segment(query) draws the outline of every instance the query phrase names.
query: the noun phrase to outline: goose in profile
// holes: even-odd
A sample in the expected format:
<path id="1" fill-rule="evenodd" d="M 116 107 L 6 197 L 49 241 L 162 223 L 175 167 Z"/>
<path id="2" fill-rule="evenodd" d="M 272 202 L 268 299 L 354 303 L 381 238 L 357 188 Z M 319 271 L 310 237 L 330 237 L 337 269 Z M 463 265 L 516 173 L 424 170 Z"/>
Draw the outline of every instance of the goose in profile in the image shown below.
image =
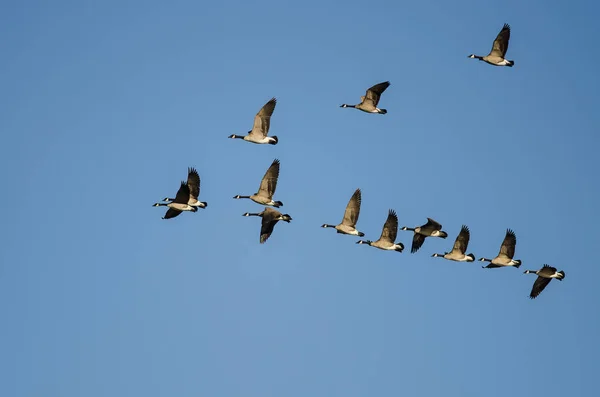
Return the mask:
<path id="1" fill-rule="evenodd" d="M 407 231 L 413 231 L 414 233 L 411 250 L 411 253 L 416 253 L 420 249 L 424 242 L 426 237 L 439 237 L 444 239 L 448 236 L 446 232 L 441 230 L 442 229 L 442 225 L 431 218 L 427 218 L 428 222 L 425 224 L 416 228 L 402 227 L 402 230 Z"/>
<path id="2" fill-rule="evenodd" d="M 482 268 L 493 268 L 513 266 L 517 268 L 521 266 L 521 260 L 517 260 L 513 259 L 515 252 L 516 242 L 517 242 L 515 233 L 511 229 L 507 229 L 506 234 L 501 246 L 498 256 L 492 259 L 488 259 L 483 257 L 478 260 L 488 262 L 490 262 L 490 264 Z"/>
<path id="3" fill-rule="evenodd" d="M 364 233 L 360 232 L 355 228 L 359 217 L 361 204 L 361 191 L 359 187 L 353 194 L 349 201 L 345 210 L 344 216 L 342 222 L 337 225 L 323 224 L 322 227 L 325 228 L 332 228 L 336 229 L 337 233 L 352 235 L 363 237 Z"/>
<path id="4" fill-rule="evenodd" d="M 257 144 L 269 144 L 276 145 L 278 142 L 278 136 L 268 136 L 270 125 L 270 120 L 275 108 L 277 102 L 276 98 L 273 98 L 267 102 L 255 116 L 252 130 L 246 135 L 238 135 L 234 134 L 229 136 L 229 138 L 236 139 L 242 139 L 249 142 Z"/>
<path id="5" fill-rule="evenodd" d="M 523 274 L 534 274 L 538 275 L 538 276 L 534 283 L 530 294 L 530 298 L 534 299 L 543 291 L 553 278 L 555 278 L 561 281 L 565 278 L 565 271 L 559 271 L 554 267 L 549 266 L 545 263 L 542 268 L 536 271 L 532 270 L 526 270 Z"/>
<path id="6" fill-rule="evenodd" d="M 284 221 L 288 223 L 292 220 L 291 216 L 288 214 L 283 214 L 278 211 L 273 209 L 269 207 L 265 207 L 263 211 L 259 213 L 246 213 L 242 216 L 258 216 L 262 217 L 260 236 L 260 242 L 261 244 L 268 240 L 274 229 L 274 228 L 278 221 Z"/>
<path id="7" fill-rule="evenodd" d="M 261 182 L 258 192 L 250 196 L 245 196 L 237 195 L 232 198 L 237 199 L 250 199 L 255 202 L 262 205 L 271 206 L 278 208 L 284 205 L 281 201 L 275 201 L 272 199 L 276 190 L 280 167 L 280 160 L 275 159 L 265 174 Z"/>
<path id="8" fill-rule="evenodd" d="M 198 200 L 200 192 L 200 178 L 198 173 L 195 168 L 188 168 L 188 175 L 187 184 L 189 188 L 190 193 L 188 203 L 191 206 L 202 208 L 207 208 L 207 202 L 202 202 Z M 174 201 L 174 199 L 168 197 L 163 199 L 163 201 Z"/>
<path id="9" fill-rule="evenodd" d="M 401 242 L 395 243 L 397 235 L 398 227 L 398 220 L 397 215 L 394 210 L 390 209 L 380 237 L 377 241 L 363 240 L 357 241 L 357 244 L 364 244 L 384 250 L 388 250 L 392 251 L 403 252 L 404 246 Z"/>
<path id="10" fill-rule="evenodd" d="M 470 238 L 470 231 L 467 225 L 462 225 L 461 229 L 456 239 L 452 250 L 443 254 L 434 253 L 431 257 L 441 257 L 445 259 L 454 261 L 463 262 L 471 262 L 475 261 L 475 257 L 472 253 L 468 254 L 464 254 L 466 253 Z"/>
<path id="11" fill-rule="evenodd" d="M 511 67 L 514 65 L 514 61 L 505 59 L 505 56 L 508 48 L 510 36 L 510 27 L 508 24 L 504 24 L 503 28 L 501 30 L 494 41 L 493 46 L 489 54 L 485 56 L 478 56 L 473 54 L 469 55 L 469 58 L 479 59 L 479 60 L 495 66 L 506 66 Z"/>
<path id="12" fill-rule="evenodd" d="M 377 106 L 379 102 L 380 97 L 385 90 L 389 87 L 390 83 L 391 82 L 387 81 L 375 85 L 371 87 L 366 91 L 366 95 L 361 97 L 361 103 L 354 105 L 343 104 L 339 107 L 346 108 L 355 108 L 364 112 L 371 113 L 386 114 L 388 110 L 384 109 L 379 109 Z"/>
<path id="13" fill-rule="evenodd" d="M 168 203 L 156 203 L 152 206 L 164 206 L 169 207 L 165 215 L 162 219 L 169 219 L 178 216 L 181 212 L 185 211 L 189 211 L 194 212 L 198 211 L 198 207 L 189 205 L 188 202 L 190 198 L 190 192 L 187 182 L 181 181 L 180 187 L 177 193 L 175 198 L 172 202 Z"/>

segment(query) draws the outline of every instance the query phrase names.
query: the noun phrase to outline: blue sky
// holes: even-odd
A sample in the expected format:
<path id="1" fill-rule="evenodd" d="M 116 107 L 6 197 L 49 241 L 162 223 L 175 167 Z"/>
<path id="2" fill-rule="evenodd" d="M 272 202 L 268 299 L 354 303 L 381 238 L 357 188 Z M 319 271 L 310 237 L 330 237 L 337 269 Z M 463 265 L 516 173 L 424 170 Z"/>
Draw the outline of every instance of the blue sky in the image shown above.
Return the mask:
<path id="1" fill-rule="evenodd" d="M 153 1 L 36 1 L 3 3 L 0 14 L 0 112 L 2 193 L 6 206 L 0 229 L 1 396 L 179 396 L 489 396 L 590 396 L 596 391 L 600 325 L 597 288 L 598 176 L 599 85 L 597 71 L 598 4 L 583 1 L 417 2 L 306 1 L 301 3 Z M 351 193 L 359 186 L 364 194 L 358 228 L 376 240 L 390 208 L 397 210 L 400 226 L 420 226 L 429 216 L 443 224 L 449 239 L 428 239 L 417 254 L 388 252 L 354 244 L 357 239 L 320 228 L 321 223 L 339 223 Z M 262 208 L 249 200 L 232 200 L 235 194 L 253 194 L 273 158 L 282 160 L 277 195 L 294 221 L 278 224 L 266 245 L 259 244 L 260 219 L 240 216 Z M 481 263 L 456 263 L 429 256 L 450 249 L 462 223 L 471 227 L 470 250 L 478 257 L 496 255 L 507 227 L 516 231 L 521 269 L 481 269 Z M 152 203 L 175 193 L 189 166 L 197 167 L 202 179 L 201 199 L 210 203 L 207 209 L 166 221 Z M 280 140 L 277 146 L 251 144 L 226 137 L 249 131 L 256 111 L 273 96 L 279 98 L 270 129 Z M 513 27 L 508 57 L 516 62 L 514 68 L 498 68 L 467 58 L 470 53 L 486 55 L 504 22 Z M 370 85 L 391 81 L 379 104 L 390 112 L 384 117 L 338 107 L 343 103 L 356 103 Z M 566 271 L 564 282 L 553 281 L 535 301 L 527 298 L 535 277 L 522 272 L 546 263 Z M 409 247 L 412 234 L 399 231 L 399 240 Z"/>

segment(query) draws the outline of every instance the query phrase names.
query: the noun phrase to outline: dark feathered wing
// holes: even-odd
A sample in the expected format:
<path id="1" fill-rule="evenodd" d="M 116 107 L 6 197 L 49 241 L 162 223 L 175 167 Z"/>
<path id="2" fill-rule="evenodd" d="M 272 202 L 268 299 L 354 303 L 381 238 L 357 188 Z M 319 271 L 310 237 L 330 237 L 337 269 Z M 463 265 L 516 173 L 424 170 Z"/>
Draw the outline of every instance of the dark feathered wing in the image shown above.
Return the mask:
<path id="1" fill-rule="evenodd" d="M 511 259 L 514 257 L 515 250 L 516 244 L 516 235 L 511 229 L 507 229 L 507 231 L 499 253 L 500 255 L 504 255 Z"/>
<path id="2" fill-rule="evenodd" d="M 492 49 L 489 55 L 498 56 L 504 58 L 506 54 L 508 48 L 510 36 L 510 27 L 508 24 L 504 24 L 503 28 L 499 33 L 494 41 Z"/>
<path id="3" fill-rule="evenodd" d="M 274 111 L 277 102 L 276 98 L 273 98 L 267 102 L 256 115 L 254 121 L 253 129 L 251 130 L 251 134 L 255 134 L 263 137 L 267 137 L 270 126 L 270 119 Z"/>
<path id="4" fill-rule="evenodd" d="M 280 161 L 276 158 L 266 172 L 262 180 L 259 188 L 258 195 L 272 199 L 276 189 L 279 175 L 280 167 Z"/>
<path id="5" fill-rule="evenodd" d="M 361 189 L 356 189 L 348 203 L 345 211 L 342 223 L 345 225 L 352 227 L 355 227 L 359 217 L 362 197 L 361 196 Z"/>
<path id="6" fill-rule="evenodd" d="M 375 85 L 371 87 L 367 90 L 366 94 L 363 100 L 364 102 L 369 101 L 373 104 L 374 107 L 377 107 L 380 99 L 381 94 L 390 86 L 389 80 Z"/>
<path id="7" fill-rule="evenodd" d="M 194 199 L 198 199 L 200 192 L 200 178 L 198 173 L 196 169 L 194 168 L 188 168 L 188 177 L 187 184 L 190 191 L 190 196 L 194 198 Z"/>
<path id="8" fill-rule="evenodd" d="M 390 209 L 380 237 L 380 240 L 387 241 L 391 243 L 395 242 L 397 236 L 398 226 L 398 220 L 397 215 L 394 210 Z"/>
<path id="9" fill-rule="evenodd" d="M 538 276 L 534 283 L 534 284 L 531 291 L 530 296 L 531 299 L 535 299 L 546 287 L 550 282 L 553 279 L 549 278 L 545 278 L 540 276 Z"/>
<path id="10" fill-rule="evenodd" d="M 470 233 L 469 228 L 465 225 L 463 225 L 460 232 L 455 241 L 452 251 L 459 252 L 463 254 L 465 254 L 467 250 L 468 245 L 470 238 Z"/>

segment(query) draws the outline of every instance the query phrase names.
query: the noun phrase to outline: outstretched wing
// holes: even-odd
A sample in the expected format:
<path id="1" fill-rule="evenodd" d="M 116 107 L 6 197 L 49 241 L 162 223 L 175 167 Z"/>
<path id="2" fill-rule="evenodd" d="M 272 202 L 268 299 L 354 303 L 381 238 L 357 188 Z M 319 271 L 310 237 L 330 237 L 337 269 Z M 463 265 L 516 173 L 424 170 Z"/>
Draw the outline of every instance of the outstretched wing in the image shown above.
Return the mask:
<path id="1" fill-rule="evenodd" d="M 195 198 L 193 199 L 198 199 L 200 192 L 200 178 L 198 173 L 196 169 L 192 167 L 191 167 L 189 168 L 188 169 L 188 175 L 187 184 L 189 188 L 190 192 L 190 197 Z"/>
<path id="2" fill-rule="evenodd" d="M 389 87 L 390 83 L 391 82 L 387 81 L 375 85 L 371 87 L 366 91 L 366 95 L 363 98 L 363 102 L 370 101 L 376 108 L 380 99 L 381 94 Z"/>
<path id="3" fill-rule="evenodd" d="M 494 56 L 498 56 L 504 58 L 508 48 L 510 36 L 510 26 L 505 23 L 502 29 L 497 36 L 493 43 L 493 46 L 490 55 Z"/>
<path id="4" fill-rule="evenodd" d="M 380 240 L 389 242 L 393 244 L 396 240 L 398 227 L 398 220 L 396 212 L 390 208 L 387 219 L 383 227 L 382 233 L 380 237 Z"/>
<path id="5" fill-rule="evenodd" d="M 463 225 L 460 232 L 455 241 L 452 251 L 462 253 L 460 254 L 465 254 L 467 249 L 470 238 L 470 233 L 469 228 L 465 225 Z"/>
<path id="6" fill-rule="evenodd" d="M 174 203 L 187 204 L 189 200 L 190 194 L 190 190 L 186 182 L 182 181 L 179 189 L 174 200 L 173 201 Z"/>
<path id="7" fill-rule="evenodd" d="M 503 255 L 511 259 L 514 257 L 516 242 L 516 235 L 511 229 L 507 229 L 505 237 L 500 249 L 499 256 Z"/>
<path id="8" fill-rule="evenodd" d="M 418 233 L 414 233 L 413 239 L 412 242 L 411 253 L 415 253 L 420 249 L 423 244 L 425 240 L 426 236 L 422 235 Z"/>
<path id="9" fill-rule="evenodd" d="M 274 111 L 277 102 L 276 98 L 273 98 L 267 102 L 256 115 L 254 119 L 254 123 L 253 128 L 250 133 L 263 137 L 267 137 L 270 126 L 270 119 Z"/>
<path id="10" fill-rule="evenodd" d="M 171 208 L 169 208 L 166 213 L 163 219 L 170 219 L 178 216 L 182 211 Z"/>
<path id="11" fill-rule="evenodd" d="M 538 276 L 533 286 L 531 291 L 530 296 L 531 299 L 535 299 L 545 288 L 550 282 L 553 279 L 549 278 L 545 278 L 540 276 Z"/>
<path id="12" fill-rule="evenodd" d="M 260 236 L 260 242 L 261 244 L 267 241 L 272 233 L 274 228 L 278 221 L 277 217 L 282 214 L 277 211 L 273 209 L 267 207 L 264 211 L 262 217 Z"/>
<path id="13" fill-rule="evenodd" d="M 342 222 L 345 226 L 355 227 L 359 217 L 361 204 L 361 191 L 359 187 L 353 194 L 347 205 Z"/>
<path id="14" fill-rule="evenodd" d="M 262 180 L 259 188 L 258 195 L 271 199 L 275 192 L 277 185 L 280 167 L 280 161 L 276 158 L 266 172 Z"/>
<path id="15" fill-rule="evenodd" d="M 431 226 L 432 230 L 440 230 L 442 229 L 442 225 L 436 221 L 431 218 L 427 218 L 428 220 L 428 222 L 421 228 L 429 229 Z"/>

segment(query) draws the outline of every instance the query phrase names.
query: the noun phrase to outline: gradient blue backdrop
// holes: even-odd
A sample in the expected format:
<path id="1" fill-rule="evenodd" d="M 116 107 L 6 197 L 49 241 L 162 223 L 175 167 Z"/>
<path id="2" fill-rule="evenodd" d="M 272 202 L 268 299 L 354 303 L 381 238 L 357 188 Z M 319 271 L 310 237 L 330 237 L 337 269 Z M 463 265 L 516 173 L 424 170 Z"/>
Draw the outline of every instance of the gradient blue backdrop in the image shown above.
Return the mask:
<path id="1" fill-rule="evenodd" d="M 355 1 L 117 1 L 4 2 L 0 9 L 0 159 L 4 213 L 0 226 L 0 395 L 8 397 L 187 396 L 293 397 L 320 396 L 592 396 L 599 370 L 598 207 L 599 58 L 596 44 L 599 6 L 591 1 L 477 1 L 363 2 Z M 378 238 L 389 207 L 398 211 L 400 225 L 416 226 L 431 217 L 442 223 L 450 238 L 428 240 L 417 254 L 386 252 L 354 244 L 357 239 L 320 228 L 321 223 L 339 223 L 350 195 L 358 186 L 364 191 L 359 227 L 372 239 Z M 235 194 L 253 194 L 273 158 L 282 160 L 277 197 L 294 219 L 291 224 L 279 223 L 267 244 L 259 245 L 260 219 L 240 216 L 262 208 L 253 202 L 232 200 Z M 450 249 L 462 223 L 472 228 L 470 250 L 478 257 L 496 255 L 507 227 L 516 230 L 521 268 L 482 270 L 479 263 L 454 263 L 429 256 Z M 174 194 L 189 165 L 197 168 L 202 178 L 201 197 L 210 207 L 166 222 L 153 202 Z M 259 108 L 274 95 L 279 101 L 271 122 L 271 133 L 281 139 L 276 147 L 226 139 L 229 134 L 247 133 Z M 466 58 L 471 53 L 486 55 L 503 22 L 513 26 L 508 58 L 515 60 L 515 68 L 499 68 Z M 356 103 L 369 86 L 387 80 L 392 81 L 380 104 L 390 112 L 383 117 L 337 107 L 342 103 Z M 521 273 L 546 263 L 566 271 L 564 282 L 553 281 L 536 301 L 527 298 L 535 277 Z M 412 234 L 399 231 L 399 239 L 409 248 Z"/>

